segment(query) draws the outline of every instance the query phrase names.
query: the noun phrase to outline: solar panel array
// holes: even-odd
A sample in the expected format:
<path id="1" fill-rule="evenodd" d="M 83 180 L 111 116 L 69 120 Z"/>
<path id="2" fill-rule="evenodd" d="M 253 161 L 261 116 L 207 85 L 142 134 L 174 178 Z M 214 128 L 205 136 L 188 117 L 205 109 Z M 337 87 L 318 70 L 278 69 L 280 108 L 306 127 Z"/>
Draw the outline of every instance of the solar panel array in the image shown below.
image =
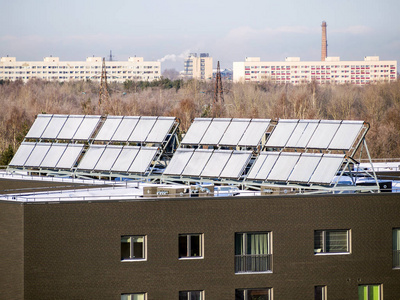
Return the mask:
<path id="1" fill-rule="evenodd" d="M 206 145 L 229 146 L 254 147 L 259 145 L 270 124 L 270 119 L 248 119 L 212 118 L 195 118 L 192 124 L 188 130 L 181 143 L 183 145 Z"/>
<path id="2" fill-rule="evenodd" d="M 180 178 L 184 177 L 238 180 L 243 179 L 253 182 L 274 182 L 312 184 L 330 184 L 337 173 L 342 167 L 346 159 L 345 154 L 312 153 L 306 149 L 329 150 L 351 150 L 365 127 L 364 121 L 293 120 L 279 120 L 265 144 L 265 148 L 282 149 L 278 151 L 247 151 L 241 147 L 258 147 L 269 130 L 271 120 L 264 119 L 196 118 L 164 171 L 163 175 Z M 178 125 L 174 117 L 109 116 L 105 118 L 100 116 L 72 115 L 52 115 L 40 114 L 36 119 L 26 136 L 27 141 L 23 142 L 10 163 L 11 167 L 59 170 L 67 170 L 82 173 L 114 173 L 130 174 L 134 173 L 147 174 L 161 156 L 160 147 L 148 147 L 154 144 L 163 144 L 169 134 L 175 131 Z M 235 148 L 240 150 L 224 150 L 225 146 Z M 204 149 L 208 146 L 217 146 L 222 148 Z M 300 149 L 300 152 L 287 152 L 293 149 Z M 181 146 L 193 146 L 185 149 Z"/>
<path id="3" fill-rule="evenodd" d="M 9 165 L 19 167 L 27 167 L 48 168 L 69 169 L 73 168 L 83 150 L 84 144 L 49 143 L 42 143 L 22 142 L 18 150 Z"/>
<path id="4" fill-rule="evenodd" d="M 246 178 L 250 180 L 262 181 L 281 182 L 311 183 L 330 184 L 337 173 L 342 166 L 345 158 L 345 154 L 300 153 L 280 152 L 274 152 L 261 152 L 254 163 L 249 173 Z"/>
<path id="5" fill-rule="evenodd" d="M 55 140 L 87 140 L 90 138 L 100 122 L 100 116 L 92 115 L 78 116 L 80 115 L 55 115 L 39 114 L 36 119 L 25 138 L 30 139 Z"/>
<path id="6" fill-rule="evenodd" d="M 101 116 L 81 115 L 55 115 L 39 114 L 26 136 L 27 139 L 56 140 L 88 140 L 92 137 L 95 141 L 112 142 L 154 143 L 162 143 L 175 124 L 175 117 L 141 117 L 119 116 L 107 116 L 107 117 L 96 135 L 96 130 L 101 124 Z"/>
<path id="7" fill-rule="evenodd" d="M 364 125 L 364 121 L 344 121 L 322 120 L 280 120 L 266 143 L 266 147 L 275 148 L 296 148 L 340 150 L 350 150 L 360 133 Z"/>
<path id="8" fill-rule="evenodd" d="M 237 179 L 241 176 L 251 157 L 252 151 L 221 150 L 203 149 L 189 149 L 179 148 L 176 152 L 164 172 L 165 175 L 180 176 L 205 177 L 210 178 L 226 178 Z"/>

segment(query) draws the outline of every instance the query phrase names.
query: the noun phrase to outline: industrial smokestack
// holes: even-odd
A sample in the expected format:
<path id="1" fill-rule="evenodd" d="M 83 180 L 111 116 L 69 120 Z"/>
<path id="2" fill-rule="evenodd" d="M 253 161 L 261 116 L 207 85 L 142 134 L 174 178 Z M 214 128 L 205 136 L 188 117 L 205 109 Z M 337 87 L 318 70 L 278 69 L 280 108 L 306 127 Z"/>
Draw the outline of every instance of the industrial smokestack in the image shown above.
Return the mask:
<path id="1" fill-rule="evenodd" d="M 327 39 L 326 28 L 327 26 L 325 21 L 323 21 L 322 24 L 322 39 L 321 56 L 321 61 L 325 61 L 325 59 L 327 56 Z"/>

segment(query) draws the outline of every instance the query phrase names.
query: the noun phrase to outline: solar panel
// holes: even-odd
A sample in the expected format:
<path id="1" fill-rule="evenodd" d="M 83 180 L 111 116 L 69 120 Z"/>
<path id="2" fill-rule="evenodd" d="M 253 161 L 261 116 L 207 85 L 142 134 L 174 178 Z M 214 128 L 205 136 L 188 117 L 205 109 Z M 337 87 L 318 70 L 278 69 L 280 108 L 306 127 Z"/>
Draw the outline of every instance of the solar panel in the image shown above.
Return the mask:
<path id="1" fill-rule="evenodd" d="M 251 151 L 233 151 L 233 152 L 223 170 L 220 175 L 221 178 L 239 178 L 243 173 L 251 157 L 252 153 Z"/>
<path id="2" fill-rule="evenodd" d="M 123 118 L 113 137 L 112 138 L 113 141 L 124 141 L 124 142 L 128 141 L 129 137 L 134 129 L 139 120 L 139 117 L 123 117 Z"/>
<path id="3" fill-rule="evenodd" d="M 84 118 L 84 116 L 82 115 L 69 115 L 63 127 L 57 137 L 58 140 L 68 140 L 72 139 L 78 129 Z"/>
<path id="4" fill-rule="evenodd" d="M 329 145 L 329 149 L 338 149 L 349 150 L 354 143 L 362 128 L 364 123 L 363 121 L 342 121 L 342 122 L 334 137 Z"/>
<path id="5" fill-rule="evenodd" d="M 128 141 L 133 142 L 144 142 L 149 134 L 157 119 L 157 117 L 140 117 L 140 119 L 128 140 Z"/>
<path id="6" fill-rule="evenodd" d="M 213 119 L 207 130 L 202 138 L 200 142 L 200 144 L 205 145 L 218 145 L 218 144 L 222 137 L 229 124 L 231 119 L 227 119 L 221 118 L 219 119 Z"/>
<path id="7" fill-rule="evenodd" d="M 156 147 L 141 147 L 140 150 L 131 165 L 128 171 L 130 172 L 137 173 L 145 173 L 148 169 L 156 154 L 157 154 L 158 148 Z"/>
<path id="8" fill-rule="evenodd" d="M 286 147 L 291 148 L 289 147 L 296 148 L 305 148 L 314 132 L 319 122 L 319 120 L 299 120 L 296 127 L 293 131 L 286 145 Z"/>
<path id="9" fill-rule="evenodd" d="M 340 125 L 340 121 L 333 121 L 321 120 L 316 129 L 308 144 L 307 143 L 307 148 L 326 149 L 327 149 L 335 134 Z"/>
<path id="10" fill-rule="evenodd" d="M 132 163 L 135 159 L 140 149 L 140 147 L 134 146 L 124 146 L 114 164 L 111 168 L 111 171 L 118 172 L 128 172 L 128 170 Z"/>
<path id="11" fill-rule="evenodd" d="M 87 140 L 91 137 L 97 126 L 100 120 L 100 116 L 92 115 L 86 115 L 78 129 L 73 138 L 75 140 Z"/>
<path id="12" fill-rule="evenodd" d="M 123 146 L 120 146 L 108 145 L 105 149 L 99 160 L 94 168 L 95 170 L 110 171 L 115 162 L 119 155 L 122 150 Z"/>
<path id="13" fill-rule="evenodd" d="M 285 147 L 294 130 L 296 127 L 299 120 L 279 120 L 279 122 L 270 136 L 266 144 L 267 147 L 281 148 Z"/>
<path id="14" fill-rule="evenodd" d="M 26 142 L 22 142 L 20 146 L 9 164 L 11 166 L 24 166 L 26 162 L 34 148 L 36 144 L 37 143 Z"/>
<path id="15" fill-rule="evenodd" d="M 248 126 L 250 122 L 250 119 L 232 119 L 232 120 L 221 139 L 219 143 L 221 145 L 232 146 L 236 146 L 239 142 Z"/>
<path id="16" fill-rule="evenodd" d="M 58 162 L 62 156 L 67 147 L 68 144 L 60 143 L 53 143 L 50 148 L 40 165 L 41 168 L 55 168 Z"/>
<path id="17" fill-rule="evenodd" d="M 68 144 L 68 145 L 59 161 L 58 162 L 56 166 L 56 168 L 65 169 L 70 169 L 74 167 L 85 145 L 81 144 Z"/>
<path id="18" fill-rule="evenodd" d="M 107 141 L 111 140 L 115 132 L 122 120 L 122 116 L 108 116 L 100 130 L 95 138 L 95 140 L 103 141 Z"/>
<path id="19" fill-rule="evenodd" d="M 31 154 L 25 163 L 25 166 L 34 167 L 39 167 L 41 163 L 46 155 L 49 149 L 50 149 L 51 143 L 37 143 Z"/>
<path id="20" fill-rule="evenodd" d="M 183 149 L 181 148 L 176 151 L 164 172 L 164 174 L 175 175 L 181 175 L 185 167 L 189 161 L 192 155 L 193 155 L 194 149 Z"/>
<path id="21" fill-rule="evenodd" d="M 35 120 L 33 124 L 30 129 L 26 135 L 26 138 L 40 138 L 46 128 L 52 117 L 52 115 L 43 114 L 39 114 Z"/>
<path id="22" fill-rule="evenodd" d="M 262 139 L 262 138 L 267 130 L 270 123 L 270 119 L 252 119 L 249 125 L 240 140 L 238 144 L 240 146 L 250 146 L 254 147 L 258 146 Z"/>
<path id="23" fill-rule="evenodd" d="M 77 168 L 78 169 L 89 170 L 93 170 L 99 160 L 105 149 L 105 145 L 91 145 L 84 155 Z"/>
<path id="24" fill-rule="evenodd" d="M 300 153 L 281 153 L 272 169 L 267 178 L 268 181 L 287 181 L 288 178 L 300 156 Z"/>
<path id="25" fill-rule="evenodd" d="M 62 128 L 68 117 L 67 115 L 53 115 L 48 125 L 44 131 L 41 137 L 43 139 L 56 139 Z"/>
<path id="26" fill-rule="evenodd" d="M 193 122 L 189 128 L 181 143 L 184 144 L 200 144 L 200 142 L 203 136 L 210 124 L 212 120 L 211 118 L 195 118 Z"/>
<path id="27" fill-rule="evenodd" d="M 310 179 L 322 157 L 322 154 L 317 153 L 313 154 L 303 153 L 298 161 L 288 179 L 288 181 L 295 182 L 308 182 Z"/>
<path id="28" fill-rule="evenodd" d="M 201 177 L 219 177 L 221 173 L 228 161 L 233 151 L 231 150 L 215 150 L 203 170 L 201 174 Z"/>
<path id="29" fill-rule="evenodd" d="M 310 179 L 309 183 L 323 183 L 330 184 L 342 165 L 344 159 L 344 155 L 332 154 L 324 154 Z"/>
<path id="30" fill-rule="evenodd" d="M 268 176 L 280 154 L 279 152 L 261 152 L 257 158 L 247 177 L 248 179 L 265 180 Z"/>
<path id="31" fill-rule="evenodd" d="M 170 131 L 175 121 L 175 117 L 158 117 L 158 118 L 146 139 L 146 143 L 162 143 L 165 139 L 167 135 Z"/>
<path id="32" fill-rule="evenodd" d="M 182 173 L 182 175 L 189 176 L 194 176 L 199 177 L 206 164 L 210 158 L 213 152 L 213 150 L 203 149 L 197 149 L 193 154 L 191 157 Z"/>

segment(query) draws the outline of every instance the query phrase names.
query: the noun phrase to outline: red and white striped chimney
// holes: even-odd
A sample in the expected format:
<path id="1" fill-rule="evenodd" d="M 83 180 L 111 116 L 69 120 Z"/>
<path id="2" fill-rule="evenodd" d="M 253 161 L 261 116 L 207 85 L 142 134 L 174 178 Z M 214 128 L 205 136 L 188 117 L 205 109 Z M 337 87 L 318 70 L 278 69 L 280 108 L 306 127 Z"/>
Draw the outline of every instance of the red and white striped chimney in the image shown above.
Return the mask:
<path id="1" fill-rule="evenodd" d="M 327 26 L 325 21 L 323 21 L 322 24 L 322 39 L 321 56 L 321 61 L 325 61 L 325 59 L 327 56 L 327 39 L 326 28 Z"/>

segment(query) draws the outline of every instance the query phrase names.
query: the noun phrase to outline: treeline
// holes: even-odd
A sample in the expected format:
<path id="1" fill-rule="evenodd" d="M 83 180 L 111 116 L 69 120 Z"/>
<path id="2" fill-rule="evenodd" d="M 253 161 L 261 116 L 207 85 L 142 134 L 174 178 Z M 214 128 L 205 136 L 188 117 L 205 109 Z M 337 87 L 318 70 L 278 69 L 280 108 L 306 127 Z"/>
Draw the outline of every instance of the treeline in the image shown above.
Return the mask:
<path id="1" fill-rule="evenodd" d="M 217 117 L 287 119 L 293 118 L 309 119 L 364 120 L 370 123 L 371 128 L 367 135 L 368 148 L 373 158 L 391 158 L 400 157 L 400 82 L 388 83 L 360 87 L 349 85 L 323 85 L 309 84 L 296 86 L 288 85 L 275 85 L 270 83 L 256 84 L 247 84 L 224 82 L 223 101 L 214 102 L 214 84 L 192 80 L 188 81 L 163 79 L 155 82 L 126 82 L 122 84 L 113 83 L 109 84 L 110 100 L 106 103 L 99 103 L 99 82 L 77 81 L 60 83 L 37 80 L 32 80 L 26 83 L 20 82 L 0 82 L 0 165 L 7 164 L 32 124 L 37 114 L 43 113 L 56 114 L 99 114 L 143 116 L 174 116 L 179 118 L 181 131 L 186 131 L 195 117 Z"/>

